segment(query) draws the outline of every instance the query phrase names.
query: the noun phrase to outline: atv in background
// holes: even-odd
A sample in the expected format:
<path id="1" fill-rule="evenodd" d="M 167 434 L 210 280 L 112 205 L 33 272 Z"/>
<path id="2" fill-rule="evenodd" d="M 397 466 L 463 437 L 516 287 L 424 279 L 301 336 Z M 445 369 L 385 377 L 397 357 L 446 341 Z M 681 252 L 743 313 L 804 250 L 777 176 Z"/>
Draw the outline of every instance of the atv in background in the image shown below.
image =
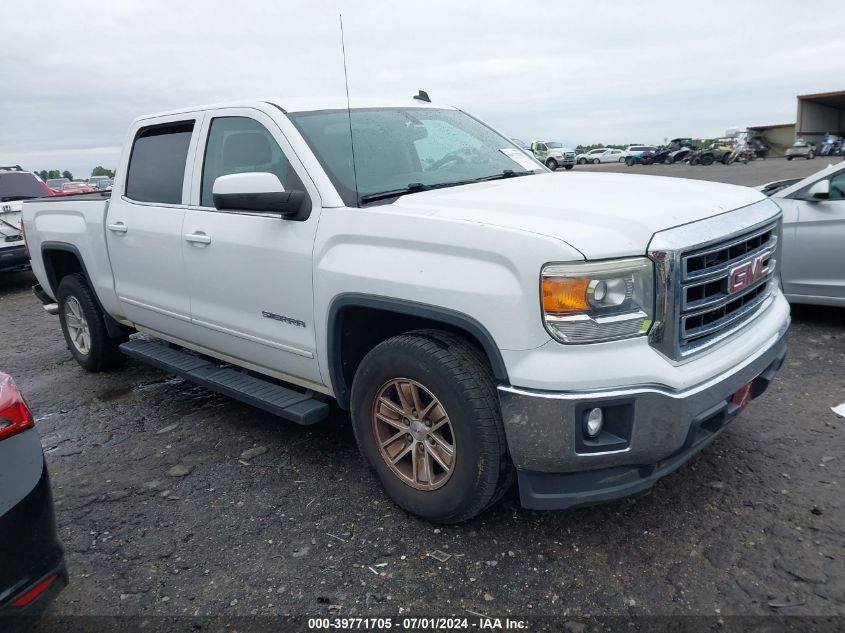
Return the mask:
<path id="1" fill-rule="evenodd" d="M 719 162 L 724 164 L 728 164 L 733 150 L 732 146 L 724 142 L 717 142 L 711 144 L 708 148 L 704 148 L 696 150 L 687 155 L 685 161 L 692 165 L 711 165 L 715 162 Z"/>
<path id="2" fill-rule="evenodd" d="M 652 157 L 652 162 L 669 164 L 682 161 L 696 148 L 691 138 L 677 138 L 671 140 L 669 144 L 655 152 Z"/>

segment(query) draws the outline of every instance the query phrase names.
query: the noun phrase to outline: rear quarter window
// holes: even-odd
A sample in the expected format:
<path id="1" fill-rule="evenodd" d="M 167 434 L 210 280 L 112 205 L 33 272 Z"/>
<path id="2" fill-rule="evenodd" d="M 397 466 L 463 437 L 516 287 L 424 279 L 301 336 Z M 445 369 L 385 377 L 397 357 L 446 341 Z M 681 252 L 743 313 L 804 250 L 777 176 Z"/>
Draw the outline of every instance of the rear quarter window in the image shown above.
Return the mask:
<path id="1" fill-rule="evenodd" d="M 193 121 L 157 125 L 141 129 L 134 140 L 128 168 L 125 195 L 132 200 L 168 204 L 181 204 L 187 156 L 194 125 Z"/>

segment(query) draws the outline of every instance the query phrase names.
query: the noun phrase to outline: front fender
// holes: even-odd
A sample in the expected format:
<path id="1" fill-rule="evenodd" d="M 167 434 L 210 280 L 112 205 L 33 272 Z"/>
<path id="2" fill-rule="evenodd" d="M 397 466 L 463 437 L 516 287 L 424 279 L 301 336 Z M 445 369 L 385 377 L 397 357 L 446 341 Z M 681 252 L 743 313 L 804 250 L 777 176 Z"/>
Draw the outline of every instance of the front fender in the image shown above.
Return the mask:
<path id="1" fill-rule="evenodd" d="M 488 333 L 498 350 L 523 350 L 537 348 L 550 340 L 542 324 L 540 301 L 540 270 L 549 261 L 582 261 L 583 256 L 561 240 L 518 230 L 397 210 L 389 204 L 361 209 L 325 209 L 322 215 L 314 252 L 315 315 L 326 315 L 316 319 L 318 352 L 324 382 L 329 383 L 328 357 L 330 307 L 337 297 L 351 293 L 436 307 L 465 316 L 476 322 Z"/>

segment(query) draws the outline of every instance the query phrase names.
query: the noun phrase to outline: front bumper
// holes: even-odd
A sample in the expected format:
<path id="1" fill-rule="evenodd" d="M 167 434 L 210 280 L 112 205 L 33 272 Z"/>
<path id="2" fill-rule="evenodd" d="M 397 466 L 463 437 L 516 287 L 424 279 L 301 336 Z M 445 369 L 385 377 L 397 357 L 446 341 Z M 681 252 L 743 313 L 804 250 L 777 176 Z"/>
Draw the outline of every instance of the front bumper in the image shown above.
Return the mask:
<path id="1" fill-rule="evenodd" d="M 661 477 L 673 471 L 713 440 L 741 409 L 732 400 L 732 396 L 749 384 L 751 398 L 761 395 L 781 367 L 786 354 L 787 321 L 760 351 L 730 372 L 687 390 L 677 391 L 655 385 L 641 385 L 628 388 L 587 392 L 553 392 L 528 390 L 507 386 L 499 387 L 499 395 L 510 453 L 517 470 L 522 506 L 534 509 L 562 509 L 595 504 L 637 494 L 648 489 Z M 586 440 L 582 431 L 585 412 L 597 406 L 605 411 L 606 425 L 613 433 L 602 433 L 597 441 Z"/>
<path id="2" fill-rule="evenodd" d="M 29 259 L 26 254 L 24 245 L 15 246 L 3 248 L 0 243 L 0 272 L 9 272 L 23 270 L 29 267 Z"/>

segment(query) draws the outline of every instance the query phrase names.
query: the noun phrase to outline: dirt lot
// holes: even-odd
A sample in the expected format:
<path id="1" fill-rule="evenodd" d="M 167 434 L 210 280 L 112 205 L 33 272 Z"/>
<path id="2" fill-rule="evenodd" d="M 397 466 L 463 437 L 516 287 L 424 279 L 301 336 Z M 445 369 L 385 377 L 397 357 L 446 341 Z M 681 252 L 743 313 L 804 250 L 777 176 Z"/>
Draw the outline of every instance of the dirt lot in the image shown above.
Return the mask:
<path id="1" fill-rule="evenodd" d="M 571 512 L 538 513 L 521 510 L 514 495 L 470 524 L 440 528 L 414 519 L 388 502 L 358 455 L 347 420 L 342 414 L 315 428 L 300 428 L 132 361 L 115 374 L 86 375 L 66 351 L 56 317 L 46 315 L 28 290 L 34 279 L 27 273 L 0 278 L 0 366 L 15 377 L 35 412 L 51 471 L 61 536 L 67 548 L 70 584 L 53 606 L 54 615 L 365 615 L 370 614 L 467 615 L 471 612 L 502 616 L 562 615 L 573 621 L 588 615 L 845 615 L 845 421 L 829 409 L 845 400 L 845 310 L 795 307 L 788 362 L 772 387 L 699 456 L 639 499 Z M 701 177 L 755 184 L 821 168 L 822 162 L 770 161 L 724 167 L 646 167 L 604 166 L 587 168 Z M 56 619 L 43 622 L 39 630 L 64 630 Z M 427 555 L 436 549 L 451 556 L 443 563 Z"/>

